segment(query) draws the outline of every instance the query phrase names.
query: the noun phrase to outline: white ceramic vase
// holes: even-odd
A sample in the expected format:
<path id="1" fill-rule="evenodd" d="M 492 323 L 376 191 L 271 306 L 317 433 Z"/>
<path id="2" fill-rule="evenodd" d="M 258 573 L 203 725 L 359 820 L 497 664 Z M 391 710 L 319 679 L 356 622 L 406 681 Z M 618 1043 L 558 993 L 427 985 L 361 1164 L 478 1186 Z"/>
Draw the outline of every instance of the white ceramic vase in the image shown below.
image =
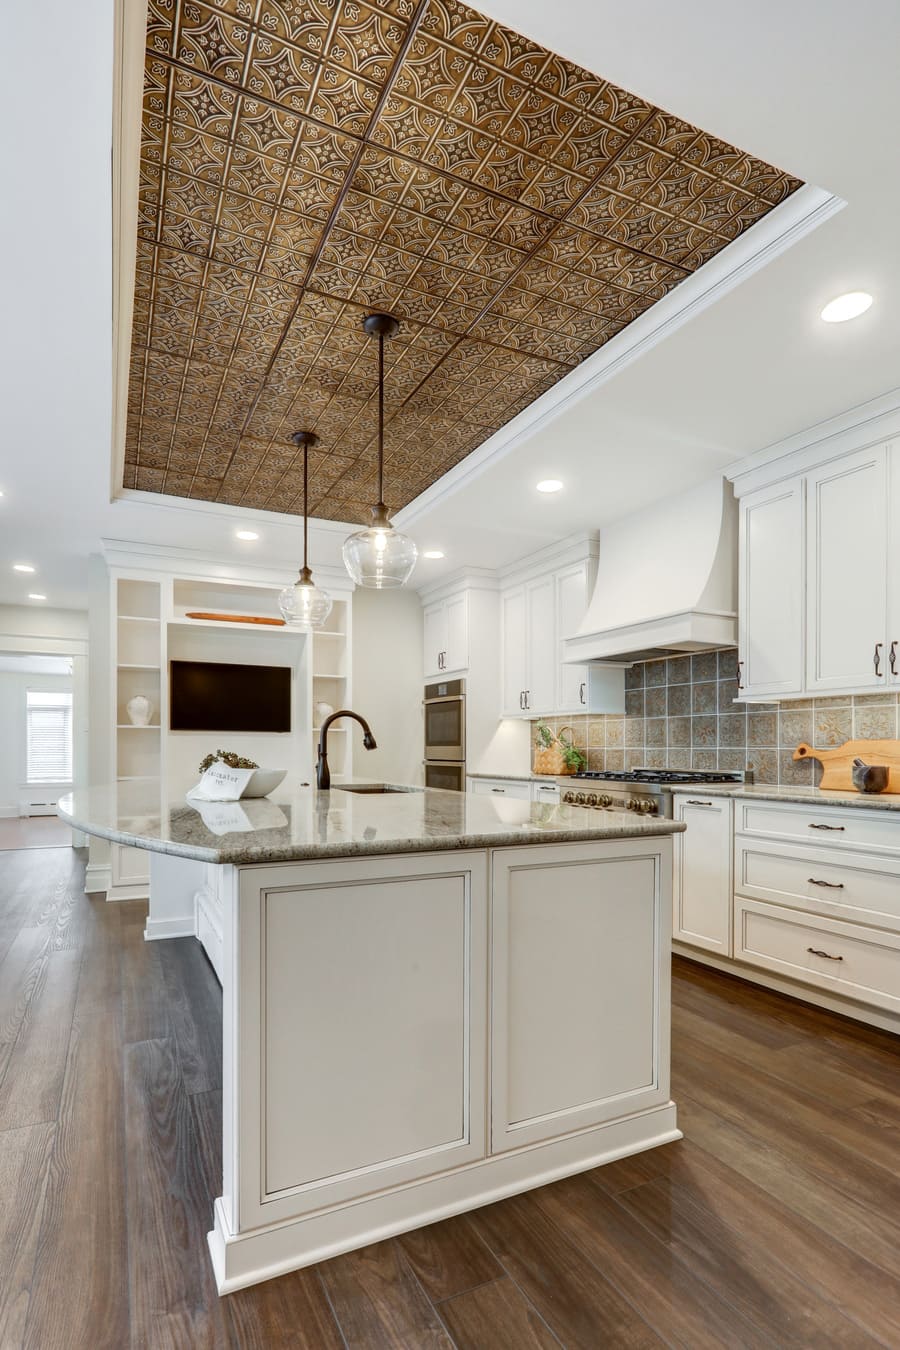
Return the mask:
<path id="1" fill-rule="evenodd" d="M 149 726 L 153 707 L 149 699 L 141 694 L 135 694 L 126 705 L 126 711 L 133 726 Z"/>
<path id="2" fill-rule="evenodd" d="M 326 702 L 317 702 L 314 706 L 314 713 L 316 724 L 319 727 L 324 721 L 334 710 L 332 706 Z"/>

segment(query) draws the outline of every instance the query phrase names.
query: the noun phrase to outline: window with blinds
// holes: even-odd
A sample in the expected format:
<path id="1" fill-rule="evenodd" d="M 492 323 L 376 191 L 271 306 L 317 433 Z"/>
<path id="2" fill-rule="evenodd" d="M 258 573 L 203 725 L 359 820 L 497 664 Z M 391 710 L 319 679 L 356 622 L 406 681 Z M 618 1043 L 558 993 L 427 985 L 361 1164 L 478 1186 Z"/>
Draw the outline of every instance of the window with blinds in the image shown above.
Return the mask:
<path id="1" fill-rule="evenodd" d="M 46 783 L 70 783 L 72 778 L 72 693 L 27 691 L 26 708 L 27 783 L 31 784 Z"/>

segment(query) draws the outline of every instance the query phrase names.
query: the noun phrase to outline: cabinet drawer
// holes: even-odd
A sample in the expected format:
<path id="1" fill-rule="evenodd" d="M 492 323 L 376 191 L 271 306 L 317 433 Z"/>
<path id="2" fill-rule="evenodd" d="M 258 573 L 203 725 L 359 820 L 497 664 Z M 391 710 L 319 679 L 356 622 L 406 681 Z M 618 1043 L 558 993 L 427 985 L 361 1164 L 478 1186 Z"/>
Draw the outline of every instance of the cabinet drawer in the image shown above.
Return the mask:
<path id="1" fill-rule="evenodd" d="M 470 779 L 469 791 L 479 795 L 486 795 L 503 796 L 516 799 L 531 800 L 532 788 L 530 780 L 519 781 L 515 780 Z"/>
<path id="2" fill-rule="evenodd" d="M 900 1010 L 900 937 L 853 924 L 810 916 L 776 906 L 738 898 L 735 903 L 735 956 L 743 961 L 875 1006 L 895 1011 Z"/>
<path id="3" fill-rule="evenodd" d="M 870 854 L 824 848 L 803 848 L 799 846 L 735 836 L 735 893 L 853 922 L 860 922 L 900 932 L 900 861 Z"/>
<path id="4" fill-rule="evenodd" d="M 863 848 L 900 856 L 900 812 L 870 812 L 857 808 L 847 809 L 736 799 L 735 831 L 743 834 L 796 840 L 813 845 L 837 848 Z"/>

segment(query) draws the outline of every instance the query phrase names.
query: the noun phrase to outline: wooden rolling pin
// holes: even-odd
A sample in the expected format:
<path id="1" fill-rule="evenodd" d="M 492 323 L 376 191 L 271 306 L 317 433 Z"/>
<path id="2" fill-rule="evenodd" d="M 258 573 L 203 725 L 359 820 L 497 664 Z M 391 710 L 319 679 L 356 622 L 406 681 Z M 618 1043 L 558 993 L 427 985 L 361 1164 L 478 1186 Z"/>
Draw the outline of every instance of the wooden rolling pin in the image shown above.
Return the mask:
<path id="1" fill-rule="evenodd" d="M 819 760 L 823 767 L 823 774 L 819 787 L 826 790 L 839 790 L 856 791 L 852 777 L 853 760 L 858 757 L 868 765 L 886 765 L 890 771 L 887 792 L 900 794 L 900 740 L 869 740 L 857 739 L 848 741 L 833 749 L 812 748 L 807 743 L 800 743 L 793 754 L 793 759 L 797 761 L 810 758 Z"/>

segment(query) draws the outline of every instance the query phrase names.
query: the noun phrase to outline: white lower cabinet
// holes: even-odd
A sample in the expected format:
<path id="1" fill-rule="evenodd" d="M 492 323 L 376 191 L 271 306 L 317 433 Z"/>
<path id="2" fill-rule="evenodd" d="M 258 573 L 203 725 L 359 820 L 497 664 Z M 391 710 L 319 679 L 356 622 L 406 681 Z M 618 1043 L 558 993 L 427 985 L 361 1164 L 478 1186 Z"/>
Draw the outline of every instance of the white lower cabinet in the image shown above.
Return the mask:
<path id="1" fill-rule="evenodd" d="M 732 955 L 731 913 L 732 801 L 726 797 L 693 797 L 676 793 L 674 800 L 674 818 L 687 824 L 687 831 L 674 837 L 673 936 L 676 940 L 727 956 Z"/>
<path id="2" fill-rule="evenodd" d="M 660 928 L 668 934 L 669 878 L 660 867 L 660 857 L 641 841 L 628 841 L 601 858 L 595 847 L 496 850 L 492 859 L 491 1086 L 491 1149 L 495 1153 L 536 1143 L 666 1101 L 669 1093 L 666 1019 L 669 994 L 668 942 L 659 952 L 652 936 Z"/>
<path id="3" fill-rule="evenodd" d="M 737 896 L 735 917 L 736 933 L 736 956 L 742 960 L 799 981 L 887 1010 L 900 1012 L 900 935 L 750 900 Z"/>
<path id="4" fill-rule="evenodd" d="M 532 795 L 531 781 L 526 779 L 520 780 L 469 778 L 468 783 L 468 791 L 478 795 L 490 795 L 525 800 L 530 800 Z"/>
<path id="5" fill-rule="evenodd" d="M 559 803 L 561 795 L 560 785 L 556 781 L 540 782 L 532 780 L 532 801 L 550 804 L 555 804 Z"/>
<path id="6" fill-rule="evenodd" d="M 750 967 L 790 981 L 785 987 L 802 997 L 802 988 L 830 992 L 853 1002 L 826 1004 L 883 1026 L 882 1012 L 900 1013 L 900 816 L 890 812 L 765 800 L 674 793 L 674 815 L 688 825 L 685 833 L 675 837 L 674 941 L 723 958 L 733 958 L 735 973 L 751 977 Z"/>

